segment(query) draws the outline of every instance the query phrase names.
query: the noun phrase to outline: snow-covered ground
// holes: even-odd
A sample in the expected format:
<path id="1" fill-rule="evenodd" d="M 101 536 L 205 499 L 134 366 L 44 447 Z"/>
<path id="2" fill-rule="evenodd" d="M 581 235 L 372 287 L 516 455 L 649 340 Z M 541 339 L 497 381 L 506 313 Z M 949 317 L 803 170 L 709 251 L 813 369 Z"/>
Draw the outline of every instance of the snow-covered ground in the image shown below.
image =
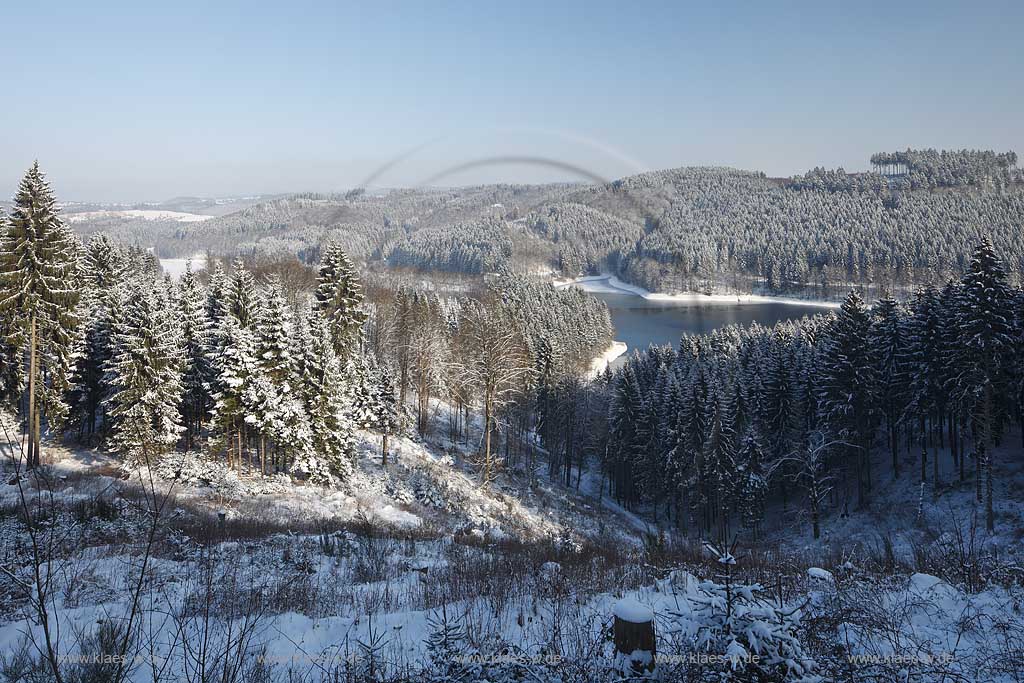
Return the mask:
<path id="1" fill-rule="evenodd" d="M 185 272 L 187 263 L 191 260 L 191 264 L 193 272 L 206 268 L 206 256 L 203 254 L 197 254 L 187 258 L 166 258 L 160 259 L 160 264 L 165 273 L 169 275 L 176 280 L 180 278 Z"/>
<path id="2" fill-rule="evenodd" d="M 592 378 L 598 376 L 606 370 L 608 366 L 627 351 L 628 347 L 626 343 L 619 341 L 613 341 L 611 344 L 603 353 L 592 360 L 587 376 Z"/>
<path id="3" fill-rule="evenodd" d="M 781 521 L 767 532 L 766 540 L 792 552 L 813 552 L 825 555 L 856 554 L 857 549 L 876 548 L 891 544 L 897 560 L 912 563 L 916 552 L 944 553 L 955 540 L 968 539 L 970 544 L 1008 557 L 1024 565 L 1024 471 L 1020 430 L 1012 429 L 1004 437 L 1001 444 L 993 449 L 995 530 L 992 534 L 985 531 L 985 509 L 976 496 L 973 459 L 967 458 L 965 472 L 966 480 L 961 482 L 948 447 L 939 449 L 934 446 L 929 450 L 925 485 L 920 482 L 920 454 L 916 447 L 909 452 L 900 446 L 900 477 L 894 477 L 889 456 L 881 446 L 873 454 L 873 486 L 868 502 L 863 508 L 858 508 L 856 492 L 836 481 L 834 503 L 831 497 L 822 511 L 820 540 L 813 541 L 809 516 L 803 506 L 790 506 L 785 513 L 777 502 L 767 516 Z M 939 459 L 939 485 L 934 484 L 934 457 Z"/>
<path id="4" fill-rule="evenodd" d="M 556 287 L 575 286 L 592 293 L 632 294 L 648 300 L 687 303 L 757 304 L 776 303 L 822 307 L 838 308 L 840 304 L 836 302 L 817 300 L 747 294 L 737 295 L 686 293 L 674 294 L 651 292 L 640 287 L 623 282 L 614 275 L 602 275 L 581 277 L 573 279 L 562 279 L 553 281 Z"/>
<path id="5" fill-rule="evenodd" d="M 475 465 L 471 463 L 474 448 L 436 436 L 429 445 L 401 435 L 390 440 L 387 466 L 381 464 L 379 435 L 359 431 L 357 464 L 347 483 L 336 489 L 327 489 L 293 481 L 284 475 L 268 476 L 229 470 L 220 462 L 208 462 L 197 453 L 171 455 L 159 473 L 177 472 L 178 480 L 159 480 L 163 491 L 172 490 L 177 499 L 209 512 L 224 510 L 229 518 L 301 527 L 312 524 L 366 522 L 378 527 L 434 535 L 465 533 L 481 539 L 547 541 L 584 538 L 601 533 L 620 535 L 622 544 L 640 544 L 630 520 L 609 512 L 588 492 L 579 494 L 537 473 L 531 482 L 522 472 L 501 472 L 489 486 L 481 486 Z M 72 499 L 87 498 L 118 483 L 120 473 L 115 459 L 100 451 L 46 444 L 43 456 L 60 480 L 74 479 L 75 485 L 62 492 Z M 13 504 L 18 493 L 17 487 L 0 483 L 0 506 Z"/>
<path id="6" fill-rule="evenodd" d="M 215 218 L 215 216 L 165 210 L 146 210 L 133 209 L 129 210 L 106 210 L 70 213 L 65 216 L 65 220 L 71 223 L 104 218 L 134 218 L 146 220 L 159 220 L 183 222 L 202 222 Z"/>
<path id="7" fill-rule="evenodd" d="M 733 597 L 744 602 L 734 618 L 755 620 L 723 640 L 722 565 L 670 545 L 660 549 L 639 542 L 655 529 L 646 520 L 600 497 L 600 478 L 587 472 L 579 494 L 545 478 L 539 466 L 533 478 L 507 471 L 488 487 L 481 486 L 469 459 L 473 450 L 437 435 L 426 441 L 395 437 L 386 467 L 381 463 L 378 434 L 358 434 L 359 460 L 347 485 L 330 491 L 278 477 L 241 476 L 218 467 L 182 469 L 186 482 L 157 481 L 158 492 L 174 494 L 144 582 L 137 583 L 149 519 L 137 493 L 147 479 L 121 480 L 117 460 L 103 452 L 44 445 L 50 478 L 42 502 L 58 509 L 39 533 L 57 533 L 67 553 L 53 565 L 49 617 L 63 635 L 57 648 L 62 655 L 93 655 L 99 645 L 88 637 L 105 624 L 122 624 L 130 612 L 133 586 L 142 585 L 141 654 L 166 663 L 172 680 L 183 676 L 191 642 L 207 642 L 211 653 L 232 652 L 237 661 L 262 663 L 272 680 L 321 680 L 322 667 L 375 665 L 392 673 L 438 667 L 438 653 L 427 644 L 442 618 L 452 619 L 467 633 L 457 651 L 491 658 L 509 649 L 530 661 L 512 673 L 477 675 L 488 680 L 547 680 L 557 670 L 561 681 L 611 681 L 623 678 L 604 634 L 613 614 L 654 614 L 663 680 L 682 680 L 689 655 L 772 651 L 795 633 L 802 639 L 801 672 L 772 680 L 833 681 L 852 670 L 869 680 L 1017 681 L 1024 670 L 1013 648 L 1024 636 L 1021 614 L 1024 597 L 1011 555 L 1000 565 L 973 564 L 979 584 L 960 583 L 957 562 L 937 562 L 927 571 L 896 566 L 879 575 L 872 553 L 819 553 L 820 566 L 777 553 L 752 561 L 746 552 L 735 559 Z M 0 556 L 17 581 L 33 582 L 31 555 L 16 511 L 22 490 L 10 478 L 10 464 L 0 461 Z M 39 622 L 12 582 L 0 584 L 0 653 L 32 652 L 44 640 Z M 151 670 L 140 665 L 128 680 L 149 682 Z M 213 607 L 212 621 L 201 618 L 203 603 Z M 258 679 L 248 669 L 235 680 Z M 33 479 L 22 482 L 33 496 Z"/>

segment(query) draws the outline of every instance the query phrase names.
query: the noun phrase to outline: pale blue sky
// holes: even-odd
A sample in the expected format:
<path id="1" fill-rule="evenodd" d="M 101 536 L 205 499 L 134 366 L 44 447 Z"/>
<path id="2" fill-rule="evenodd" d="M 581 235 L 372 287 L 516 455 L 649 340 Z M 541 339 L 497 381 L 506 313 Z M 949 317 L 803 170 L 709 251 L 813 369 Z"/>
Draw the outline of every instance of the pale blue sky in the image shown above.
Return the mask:
<path id="1" fill-rule="evenodd" d="M 746 3 L 510 2 L 324 3 L 133 2 L 6 2 L 0 14 L 0 77 L 4 82 L 0 122 L 0 196 L 9 196 L 22 172 L 37 156 L 63 199 L 141 202 L 179 195 L 217 195 L 343 189 L 359 183 L 381 165 L 413 149 L 421 149 L 379 177 L 382 185 L 414 185 L 453 165 L 491 156 L 540 155 L 612 178 L 646 169 L 716 163 L 787 175 L 818 165 L 864 168 L 871 152 L 917 146 L 1015 149 L 1024 155 L 1024 4 L 1017 0 L 982 2 L 754 2 Z M 571 179 L 566 173 L 540 167 L 507 164 L 450 176 L 445 183 Z"/>

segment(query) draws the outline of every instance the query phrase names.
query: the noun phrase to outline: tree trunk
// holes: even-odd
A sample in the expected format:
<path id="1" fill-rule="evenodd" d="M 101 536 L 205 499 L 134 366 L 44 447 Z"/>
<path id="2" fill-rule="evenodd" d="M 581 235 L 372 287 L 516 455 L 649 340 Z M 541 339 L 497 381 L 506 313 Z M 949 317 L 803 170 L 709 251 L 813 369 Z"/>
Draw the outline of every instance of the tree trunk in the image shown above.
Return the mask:
<path id="1" fill-rule="evenodd" d="M 34 427 L 33 429 L 35 441 L 35 465 L 41 465 L 41 417 L 40 419 L 41 411 L 38 407 L 34 413 Z"/>
<path id="2" fill-rule="evenodd" d="M 490 395 L 485 395 L 484 408 L 484 440 L 485 446 L 483 476 L 483 482 L 486 486 L 490 481 L 491 471 L 491 414 L 492 408 Z"/>
<path id="3" fill-rule="evenodd" d="M 35 399 L 37 350 L 36 329 L 36 317 L 33 312 L 30 324 L 29 373 L 28 404 L 27 424 L 28 428 L 28 443 L 27 466 L 30 469 L 38 465 L 40 461 L 36 431 L 36 423 L 35 419 L 36 411 Z"/>
<path id="4" fill-rule="evenodd" d="M 959 464 L 959 479 L 962 484 L 965 480 L 965 460 L 964 437 L 962 427 L 958 422 Z"/>
<path id="5" fill-rule="evenodd" d="M 816 495 L 812 492 L 811 505 L 811 513 L 813 538 L 816 540 L 820 538 L 820 519 L 819 506 Z"/>
<path id="6" fill-rule="evenodd" d="M 894 478 L 899 478 L 898 445 L 898 434 L 894 419 L 890 419 L 890 444 L 893 474 Z"/>
<path id="7" fill-rule="evenodd" d="M 994 530 L 994 503 L 993 499 L 994 489 L 992 460 L 993 456 L 990 449 L 991 439 L 992 405 L 991 396 L 991 384 L 986 386 L 985 403 L 985 423 L 983 431 L 986 458 L 984 463 L 986 479 L 986 528 L 991 534 Z"/>

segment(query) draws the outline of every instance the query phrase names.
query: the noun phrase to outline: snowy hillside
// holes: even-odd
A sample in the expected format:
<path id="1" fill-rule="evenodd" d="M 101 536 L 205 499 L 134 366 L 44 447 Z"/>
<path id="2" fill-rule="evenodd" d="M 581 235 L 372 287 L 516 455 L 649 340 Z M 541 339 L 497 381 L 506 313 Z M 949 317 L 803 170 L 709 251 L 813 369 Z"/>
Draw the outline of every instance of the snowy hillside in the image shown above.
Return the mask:
<path id="1" fill-rule="evenodd" d="M 214 464 L 171 465 L 173 479 L 121 478 L 119 464 L 103 453 L 47 446 L 49 465 L 18 479 L 6 447 L 0 509 L 16 509 L 23 498 L 48 510 L 31 536 L 16 516 L 4 516 L 0 525 L 0 556 L 13 583 L 0 592 L 0 651 L 6 671 L 46 672 L 46 658 L 33 663 L 31 643 L 45 640 L 36 608 L 12 589 L 38 567 L 51 578 L 53 594 L 45 602 L 48 621 L 61 627 L 54 649 L 75 675 L 113 675 L 112 664 L 90 660 L 98 647 L 125 647 L 127 681 L 151 681 L 148 661 L 157 660 L 172 679 L 187 679 L 195 666 L 227 666 L 239 680 L 325 681 L 325 676 L 365 680 L 615 681 L 642 659 L 617 656 L 606 631 L 614 615 L 653 614 L 659 636 L 657 667 L 665 680 L 689 680 L 687 672 L 766 671 L 785 681 L 833 681 L 854 670 L 875 680 L 961 680 L 1014 681 L 1024 670 L 1024 662 L 1011 640 L 989 638 L 990 633 L 1024 634 L 1020 611 L 1024 597 L 1009 565 L 977 569 L 989 578 L 978 586 L 957 581 L 955 565 L 937 567 L 944 577 L 884 566 L 884 557 L 867 553 L 818 567 L 794 558 L 708 554 L 686 545 L 639 543 L 636 532 L 549 481 L 532 487 L 507 474 L 488 491 L 452 455 L 406 438 L 398 438 L 385 474 L 375 434 L 361 433 L 359 468 L 344 490 L 329 491 L 279 478 L 240 476 Z M 35 564 L 31 538 L 59 543 L 60 552 Z M 732 616 L 724 609 L 728 594 L 734 602 Z"/>

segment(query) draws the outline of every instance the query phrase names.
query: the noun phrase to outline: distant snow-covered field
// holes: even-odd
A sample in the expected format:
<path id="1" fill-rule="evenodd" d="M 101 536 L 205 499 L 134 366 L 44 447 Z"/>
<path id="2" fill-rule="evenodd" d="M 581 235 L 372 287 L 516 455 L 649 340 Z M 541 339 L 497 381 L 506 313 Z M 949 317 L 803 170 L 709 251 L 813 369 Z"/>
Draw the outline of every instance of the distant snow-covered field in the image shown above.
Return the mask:
<path id="1" fill-rule="evenodd" d="M 101 210 L 67 214 L 64 218 L 71 223 L 104 218 L 134 218 L 146 220 L 167 220 L 181 222 L 202 222 L 215 218 L 215 216 L 164 210 Z"/>
<path id="2" fill-rule="evenodd" d="M 198 254 L 187 258 L 168 258 L 160 259 L 160 264 L 164 272 L 172 278 L 176 280 L 180 278 L 185 272 L 187 263 L 191 261 L 192 270 L 195 271 L 205 269 L 206 265 L 206 255 Z"/>

